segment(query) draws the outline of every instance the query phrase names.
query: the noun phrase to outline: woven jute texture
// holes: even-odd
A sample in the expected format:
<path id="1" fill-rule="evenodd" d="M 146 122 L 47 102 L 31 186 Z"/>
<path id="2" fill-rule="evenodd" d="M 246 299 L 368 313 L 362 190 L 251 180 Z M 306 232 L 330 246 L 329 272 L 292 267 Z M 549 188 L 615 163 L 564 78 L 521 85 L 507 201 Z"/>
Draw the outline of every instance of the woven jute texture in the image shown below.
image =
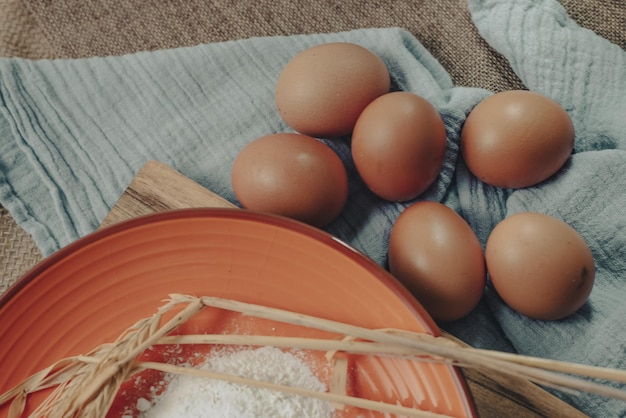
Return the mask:
<path id="1" fill-rule="evenodd" d="M 38 59 L 39 58 L 50 58 L 55 56 L 54 52 L 49 45 L 41 27 L 33 17 L 22 1 L 18 0 L 0 0 L 0 57 L 18 57 Z"/>
<path id="2" fill-rule="evenodd" d="M 243 1 L 219 0 L 0 0 L 0 56 L 19 56 L 29 58 L 46 58 L 50 57 L 73 58 L 122 54 L 252 37 L 340 31 L 368 27 L 402 26 L 415 35 L 448 71 L 457 85 L 483 87 L 496 92 L 524 87 L 504 59 L 481 39 L 471 21 L 465 0 L 320 0 L 308 1 L 274 0 Z M 562 0 L 562 4 L 579 24 L 592 30 L 622 47 L 626 47 L 626 7 L 623 0 Z M 0 208 L 0 292 L 38 261 L 40 256 L 30 237 L 15 224 L 6 210 Z"/>
<path id="3" fill-rule="evenodd" d="M 366 27 L 403 27 L 413 33 L 440 61 L 459 85 L 480 86 L 495 90 L 518 88 L 521 84 L 502 57 L 494 53 L 478 35 L 471 21 L 465 0 L 402 0 L 390 1 L 366 0 L 328 0 L 306 1 L 280 0 L 235 1 L 225 0 L 183 0 L 173 1 L 143 0 L 66 0 L 62 1 L 36 0 L 23 0 L 47 31 L 49 41 L 61 56 L 80 57 L 95 55 L 117 55 L 139 50 L 147 50 L 250 37 L 340 31 Z"/>
<path id="4" fill-rule="evenodd" d="M 626 1 L 622 0 L 560 0 L 562 5 L 566 8 L 570 16 L 582 26 L 594 31 L 599 35 L 620 46 L 626 50 Z"/>
<path id="5" fill-rule="evenodd" d="M 21 228 L 17 225 L 5 208 L 0 207 L 0 295 L 4 293 L 8 288 L 12 284 L 43 258 L 40 252 L 29 235 Z"/>

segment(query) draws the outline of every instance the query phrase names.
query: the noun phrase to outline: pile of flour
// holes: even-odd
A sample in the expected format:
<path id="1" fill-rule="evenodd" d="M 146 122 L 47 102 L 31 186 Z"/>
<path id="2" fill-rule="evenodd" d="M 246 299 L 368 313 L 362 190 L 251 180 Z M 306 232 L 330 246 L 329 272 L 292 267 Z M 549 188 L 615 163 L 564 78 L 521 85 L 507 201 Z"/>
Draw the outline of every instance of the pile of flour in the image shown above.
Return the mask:
<path id="1" fill-rule="evenodd" d="M 151 403 L 142 398 L 137 406 L 141 411 L 140 418 L 174 418 L 179 417 L 194 418 L 198 417 L 245 418 L 270 417 L 281 418 L 304 417 L 317 418 L 332 417 L 334 408 L 330 403 L 308 397 L 289 394 L 283 392 L 227 382 L 221 380 L 181 375 L 168 376 L 169 383 L 166 390 Z M 326 387 L 312 372 L 306 363 L 295 354 L 271 347 L 263 347 L 231 351 L 219 351 L 211 355 L 199 368 L 214 372 L 228 374 L 251 379 L 319 391 L 325 391 Z"/>

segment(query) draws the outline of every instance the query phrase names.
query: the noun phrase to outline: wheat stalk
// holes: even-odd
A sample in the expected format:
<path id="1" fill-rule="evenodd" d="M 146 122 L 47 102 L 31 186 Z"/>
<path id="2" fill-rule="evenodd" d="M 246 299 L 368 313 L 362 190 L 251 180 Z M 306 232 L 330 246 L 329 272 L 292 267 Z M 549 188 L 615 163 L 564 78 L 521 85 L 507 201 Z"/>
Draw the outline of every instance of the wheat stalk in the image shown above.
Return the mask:
<path id="1" fill-rule="evenodd" d="M 626 371 L 551 360 L 462 346 L 446 338 L 398 330 L 375 330 L 293 312 L 216 297 L 198 297 L 174 294 L 152 317 L 142 319 L 127 329 L 115 342 L 101 345 L 85 355 L 62 359 L 49 367 L 36 373 L 0 396 L 0 405 L 11 401 L 8 418 L 18 418 L 23 414 L 28 394 L 51 387 L 55 388 L 30 416 L 34 418 L 45 417 L 73 418 L 78 417 L 96 418 L 106 414 L 122 384 L 139 371 L 149 368 L 167 372 L 199 375 L 299 394 L 329 401 L 336 405 L 350 405 L 379 411 L 417 417 L 443 417 L 434 413 L 352 397 L 341 393 L 314 392 L 189 368 L 184 368 L 161 363 L 136 361 L 137 357 L 153 344 L 223 344 L 283 347 L 404 358 L 428 362 L 446 363 L 451 365 L 495 370 L 540 384 L 567 391 L 576 390 L 626 400 L 626 392 L 621 390 L 574 376 L 626 383 Z M 327 331 L 347 338 L 339 339 L 325 339 L 240 335 L 169 335 L 173 330 L 207 307 L 225 309 L 256 317 Z M 179 309 L 170 320 L 164 322 L 164 314 Z"/>

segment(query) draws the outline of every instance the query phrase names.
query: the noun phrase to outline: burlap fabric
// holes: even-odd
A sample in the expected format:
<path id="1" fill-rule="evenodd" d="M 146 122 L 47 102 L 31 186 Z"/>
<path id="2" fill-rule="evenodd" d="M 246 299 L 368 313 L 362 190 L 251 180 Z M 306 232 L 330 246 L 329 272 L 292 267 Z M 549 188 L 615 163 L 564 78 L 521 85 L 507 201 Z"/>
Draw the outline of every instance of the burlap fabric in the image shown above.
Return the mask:
<path id="1" fill-rule="evenodd" d="M 412 32 L 439 60 L 448 71 L 457 85 L 482 87 L 495 91 L 523 88 L 519 80 L 502 57 L 491 49 L 478 35 L 471 21 L 465 0 L 400 0 L 385 2 L 373 0 L 325 0 L 294 2 L 290 0 L 259 0 L 255 2 L 220 0 L 54 0 L 0 0 L 0 56 L 19 56 L 29 58 L 73 58 L 100 55 L 118 55 L 145 50 L 152 50 L 258 36 L 340 31 L 366 27 L 401 26 Z M 6 210 L 0 208 L 0 293 L 42 258 L 29 236 L 15 224 Z M 626 47 L 626 8 L 622 0 L 562 0 L 570 15 L 581 24 L 622 47 Z"/>
<path id="2" fill-rule="evenodd" d="M 0 0 L 0 57 L 5 57 L 18 56 L 26 58 L 49 58 L 55 56 L 55 53 L 49 45 L 40 25 L 35 20 L 22 1 L 18 0 Z"/>

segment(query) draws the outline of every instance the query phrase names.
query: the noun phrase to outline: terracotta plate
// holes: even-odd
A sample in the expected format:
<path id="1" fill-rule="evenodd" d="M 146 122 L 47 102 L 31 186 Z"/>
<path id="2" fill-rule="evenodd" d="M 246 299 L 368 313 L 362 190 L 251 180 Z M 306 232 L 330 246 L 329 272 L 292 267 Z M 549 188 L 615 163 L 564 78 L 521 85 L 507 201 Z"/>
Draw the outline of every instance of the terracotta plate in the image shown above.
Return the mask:
<path id="1" fill-rule="evenodd" d="M 322 231 L 284 218 L 234 209 L 192 209 L 167 212 L 134 219 L 96 232 L 66 247 L 45 260 L 26 275 L 0 299 L 0 394 L 31 374 L 64 357 L 87 352 L 102 343 L 112 341 L 139 319 L 151 316 L 171 293 L 216 296 L 275 307 L 371 328 L 398 328 L 434 334 L 439 332 L 433 321 L 411 295 L 381 267 L 355 250 Z M 401 404 L 451 416 L 475 416 L 475 411 L 461 374 L 453 367 L 406 360 L 352 356 L 348 392 L 358 396 Z M 323 332 L 237 315 L 213 315 L 211 320 L 196 322 L 194 332 L 237 332 L 276 335 L 323 336 Z M 42 400 L 42 395 L 30 398 L 28 410 Z M 5 405 L 0 411 L 0 417 L 5 417 L 9 408 Z M 121 411 L 123 406 L 115 405 L 112 411 Z"/>

